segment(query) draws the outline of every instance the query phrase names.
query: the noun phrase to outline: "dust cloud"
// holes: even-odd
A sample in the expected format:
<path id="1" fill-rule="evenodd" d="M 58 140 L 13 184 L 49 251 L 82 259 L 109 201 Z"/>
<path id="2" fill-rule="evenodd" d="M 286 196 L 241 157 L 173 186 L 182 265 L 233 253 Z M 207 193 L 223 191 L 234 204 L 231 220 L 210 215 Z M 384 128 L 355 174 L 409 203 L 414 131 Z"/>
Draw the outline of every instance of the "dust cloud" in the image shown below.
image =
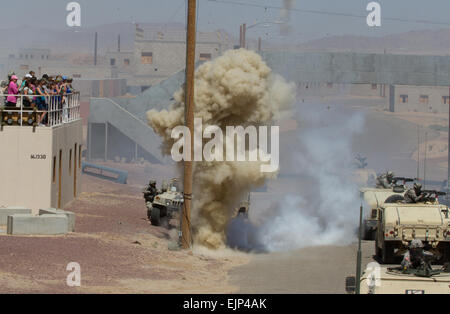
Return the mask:
<path id="1" fill-rule="evenodd" d="M 295 86 L 287 82 L 280 76 L 273 73 L 257 53 L 243 49 L 227 51 L 219 57 L 198 67 L 195 76 L 195 118 L 202 118 L 203 128 L 209 125 L 217 125 L 225 133 L 226 126 L 250 126 L 273 125 L 282 118 L 289 114 L 291 106 L 295 98 Z M 261 162 L 203 162 L 194 162 L 194 175 L 192 221 L 195 243 L 213 249 L 224 248 L 226 237 L 225 233 L 227 225 L 240 201 L 246 200 L 249 190 L 264 185 L 266 178 L 273 178 L 277 174 L 260 172 Z M 176 126 L 184 125 L 184 92 L 181 88 L 174 96 L 176 102 L 170 110 L 150 110 L 147 114 L 149 124 L 164 140 L 162 153 L 169 154 L 174 141 L 171 137 L 171 132 Z"/>

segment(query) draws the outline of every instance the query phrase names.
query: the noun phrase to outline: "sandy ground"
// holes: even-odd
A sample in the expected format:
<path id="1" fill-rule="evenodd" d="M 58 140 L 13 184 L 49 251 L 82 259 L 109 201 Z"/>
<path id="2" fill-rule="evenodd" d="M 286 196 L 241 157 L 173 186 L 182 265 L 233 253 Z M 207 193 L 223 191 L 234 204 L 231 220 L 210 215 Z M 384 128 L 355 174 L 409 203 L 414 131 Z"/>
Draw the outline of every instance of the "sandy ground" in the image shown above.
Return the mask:
<path id="1" fill-rule="evenodd" d="M 197 249 L 193 251 L 170 251 L 167 246 L 177 235 L 176 231 L 152 226 L 146 217 L 145 205 L 141 193 L 143 182 L 148 179 L 148 172 L 155 175 L 170 172 L 163 167 L 153 166 L 149 169 L 132 165 L 111 165 L 130 171 L 129 185 L 121 185 L 82 175 L 83 189 L 80 197 L 65 208 L 76 213 L 76 232 L 63 236 L 27 236 L 23 237 L 0 235 L 0 293 L 188 293 L 232 293 L 238 289 L 229 283 L 227 273 L 231 267 L 245 263 L 248 259 L 243 253 L 223 252 L 219 255 Z M 65 284 L 68 273 L 65 268 L 69 262 L 78 262 L 81 267 L 81 287 L 70 288 Z"/>

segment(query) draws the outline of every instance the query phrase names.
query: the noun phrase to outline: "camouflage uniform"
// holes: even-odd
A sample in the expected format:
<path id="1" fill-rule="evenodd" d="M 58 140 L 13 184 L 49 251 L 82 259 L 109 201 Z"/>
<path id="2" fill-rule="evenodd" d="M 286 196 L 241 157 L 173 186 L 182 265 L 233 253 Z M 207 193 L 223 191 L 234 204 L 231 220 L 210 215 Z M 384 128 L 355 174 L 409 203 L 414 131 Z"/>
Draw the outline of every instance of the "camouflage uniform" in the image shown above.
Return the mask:
<path id="1" fill-rule="evenodd" d="M 394 176 L 393 172 L 388 172 L 385 174 L 383 174 L 376 179 L 376 187 L 379 188 L 389 189 L 392 188 L 393 184 L 393 182 L 392 180 Z"/>
<path id="2" fill-rule="evenodd" d="M 156 187 L 156 181 L 152 180 L 151 179 L 149 183 L 144 190 L 144 197 L 147 203 L 148 202 L 153 202 L 154 198 L 158 193 L 158 191 Z"/>
<path id="3" fill-rule="evenodd" d="M 425 257 L 429 257 L 433 256 L 433 254 L 429 252 L 423 250 L 423 244 L 421 240 L 419 239 L 416 239 L 412 240 L 408 251 L 404 254 L 404 257 L 401 263 L 403 269 L 409 269 L 411 268 L 416 269 L 423 265 L 424 260 L 425 262 Z"/>
<path id="4" fill-rule="evenodd" d="M 415 183 L 413 188 L 408 190 L 404 195 L 405 202 L 408 203 L 415 203 L 423 201 L 425 197 L 425 193 L 424 195 L 421 190 L 422 186 L 421 184 L 417 183 Z"/>

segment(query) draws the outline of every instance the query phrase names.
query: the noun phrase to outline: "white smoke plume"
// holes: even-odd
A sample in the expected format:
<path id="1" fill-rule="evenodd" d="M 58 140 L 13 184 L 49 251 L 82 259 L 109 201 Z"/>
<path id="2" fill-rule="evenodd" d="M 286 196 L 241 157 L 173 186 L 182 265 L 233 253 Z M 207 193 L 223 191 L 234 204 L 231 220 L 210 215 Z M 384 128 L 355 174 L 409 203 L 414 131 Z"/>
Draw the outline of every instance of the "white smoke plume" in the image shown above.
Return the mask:
<path id="1" fill-rule="evenodd" d="M 314 108 L 302 110 L 301 114 L 304 121 L 308 121 L 308 125 L 299 134 L 293 146 L 298 147 L 293 156 L 293 164 L 289 166 L 312 178 L 311 184 L 306 188 L 299 189 L 298 194 L 285 196 L 282 201 L 272 205 L 271 214 L 265 218 L 257 230 L 259 241 L 270 251 L 286 251 L 309 246 L 339 244 L 345 245 L 355 240 L 360 202 L 357 183 L 353 183 L 351 162 L 353 158 L 352 149 L 352 138 L 362 130 L 364 123 L 364 116 L 360 114 L 341 114 L 334 109 L 321 111 L 315 105 Z"/>
<path id="2" fill-rule="evenodd" d="M 295 86 L 286 82 L 282 77 L 275 75 L 258 54 L 244 49 L 226 51 L 224 55 L 210 62 L 206 62 L 197 69 L 195 76 L 195 118 L 202 118 L 203 128 L 209 125 L 219 126 L 225 132 L 225 126 L 249 126 L 272 125 L 284 115 L 289 109 L 295 98 Z M 264 184 L 265 179 L 275 175 L 260 172 L 260 162 L 195 162 L 194 175 L 192 221 L 194 232 L 194 242 L 210 248 L 219 248 L 224 247 L 226 226 L 239 202 L 246 199 L 247 193 L 253 188 Z M 150 126 L 160 135 L 164 138 L 163 152 L 169 154 L 174 141 L 171 137 L 171 132 L 176 126 L 184 125 L 184 92 L 181 88 L 174 96 L 176 102 L 170 110 L 164 110 L 160 111 L 150 110 L 147 115 Z"/>

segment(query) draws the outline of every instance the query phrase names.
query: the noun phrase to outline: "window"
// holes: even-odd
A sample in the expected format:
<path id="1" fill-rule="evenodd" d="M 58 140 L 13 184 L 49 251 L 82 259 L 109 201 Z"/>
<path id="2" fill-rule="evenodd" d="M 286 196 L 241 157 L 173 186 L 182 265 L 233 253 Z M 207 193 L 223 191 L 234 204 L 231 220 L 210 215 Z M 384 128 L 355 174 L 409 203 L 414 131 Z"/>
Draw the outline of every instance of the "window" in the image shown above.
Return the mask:
<path id="1" fill-rule="evenodd" d="M 34 56 L 32 55 L 30 55 L 30 57 L 32 60 Z"/>
<path id="2" fill-rule="evenodd" d="M 371 89 L 373 90 L 377 90 L 378 87 L 377 84 L 371 84 Z"/>
<path id="3" fill-rule="evenodd" d="M 142 52 L 141 55 L 141 63 L 144 64 L 152 64 L 153 62 L 153 53 L 151 52 Z"/>
<path id="4" fill-rule="evenodd" d="M 125 66 L 129 66 L 130 64 L 130 59 L 124 59 L 124 64 Z"/>
<path id="5" fill-rule="evenodd" d="M 428 95 L 420 95 L 419 100 L 421 104 L 428 104 L 429 100 L 429 99 Z"/>
<path id="6" fill-rule="evenodd" d="M 442 96 L 442 103 L 445 104 L 449 104 L 449 96 Z"/>
<path id="7" fill-rule="evenodd" d="M 327 88 L 332 88 L 333 87 L 333 83 L 327 83 Z"/>
<path id="8" fill-rule="evenodd" d="M 21 65 L 20 68 L 20 70 L 28 71 L 29 70 L 29 66 L 27 65 Z"/>
<path id="9" fill-rule="evenodd" d="M 211 53 L 200 53 L 199 60 L 202 61 L 207 61 L 211 60 L 212 56 L 211 57 Z"/>
<path id="10" fill-rule="evenodd" d="M 73 74 L 72 77 L 75 78 L 81 78 L 81 74 Z"/>
<path id="11" fill-rule="evenodd" d="M 44 59 L 46 57 L 43 55 L 41 55 L 41 59 Z"/>
<path id="12" fill-rule="evenodd" d="M 23 54 L 20 54 L 20 59 L 24 58 L 23 57 Z"/>
<path id="13" fill-rule="evenodd" d="M 110 60 L 110 64 L 111 66 L 115 66 L 116 60 L 117 59 L 111 58 Z"/>
<path id="14" fill-rule="evenodd" d="M 10 54 L 9 57 L 10 59 L 14 59 L 15 57 L 15 55 L 14 54 Z"/>
<path id="15" fill-rule="evenodd" d="M 400 100 L 400 103 L 408 103 L 408 95 L 404 94 L 403 94 L 399 96 Z"/>

